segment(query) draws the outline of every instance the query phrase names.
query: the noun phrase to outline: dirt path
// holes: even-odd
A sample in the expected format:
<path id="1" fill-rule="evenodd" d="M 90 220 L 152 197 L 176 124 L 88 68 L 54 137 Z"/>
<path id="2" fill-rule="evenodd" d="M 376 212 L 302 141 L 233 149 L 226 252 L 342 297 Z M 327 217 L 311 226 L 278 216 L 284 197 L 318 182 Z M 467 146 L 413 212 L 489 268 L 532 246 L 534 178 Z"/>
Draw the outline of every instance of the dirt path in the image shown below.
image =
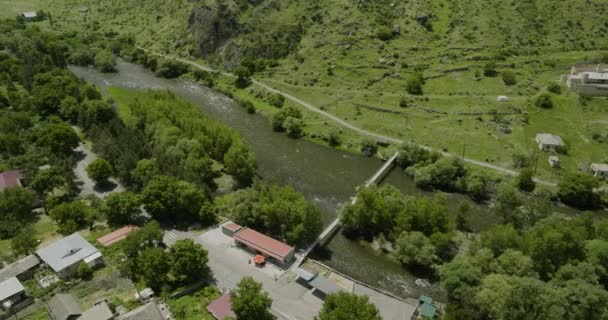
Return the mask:
<path id="1" fill-rule="evenodd" d="M 281 94 L 286 98 L 304 107 L 310 111 L 316 113 L 337 123 L 342 126 L 358 133 L 362 135 L 381 140 L 395 144 L 401 144 L 405 142 L 400 139 L 369 131 L 358 127 L 332 114 L 322 110 L 311 104 L 287 93 L 269 86 L 257 80 L 252 79 L 252 83 L 270 92 Z M 204 66 L 188 60 L 159 53 L 138 46 L 138 48 L 150 53 L 164 58 L 171 59 L 188 64 L 205 71 L 212 72 L 218 72 L 224 76 L 235 78 L 236 76 L 230 73 L 224 72 Z M 469 158 L 462 158 L 465 162 L 482 167 L 490 169 L 513 176 L 518 174 L 517 171 L 512 170 L 485 162 Z M 431 151 L 435 151 L 440 153 L 444 156 L 453 157 L 457 157 L 456 155 L 429 147 L 424 145 L 419 146 Z M 549 186 L 556 186 L 555 183 L 536 178 L 533 179 L 538 183 Z"/>

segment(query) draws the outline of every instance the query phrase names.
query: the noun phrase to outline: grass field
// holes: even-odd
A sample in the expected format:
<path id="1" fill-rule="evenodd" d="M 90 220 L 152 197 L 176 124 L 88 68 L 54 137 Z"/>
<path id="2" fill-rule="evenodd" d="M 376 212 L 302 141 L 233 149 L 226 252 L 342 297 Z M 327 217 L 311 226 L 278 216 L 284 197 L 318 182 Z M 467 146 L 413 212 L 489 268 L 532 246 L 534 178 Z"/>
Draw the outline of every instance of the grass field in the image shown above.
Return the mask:
<path id="1" fill-rule="evenodd" d="M 170 309 L 177 320 L 211 320 L 215 319 L 206 309 L 207 305 L 222 295 L 215 287 L 205 287 L 192 293 L 176 299 L 169 300 Z"/>

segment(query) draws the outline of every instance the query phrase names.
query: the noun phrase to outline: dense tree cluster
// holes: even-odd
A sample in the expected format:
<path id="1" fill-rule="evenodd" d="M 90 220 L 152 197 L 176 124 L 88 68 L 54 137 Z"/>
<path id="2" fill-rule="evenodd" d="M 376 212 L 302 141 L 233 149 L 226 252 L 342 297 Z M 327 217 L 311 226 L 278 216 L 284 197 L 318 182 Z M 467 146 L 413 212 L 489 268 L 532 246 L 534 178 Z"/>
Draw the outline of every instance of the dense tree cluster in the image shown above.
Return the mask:
<path id="1" fill-rule="evenodd" d="M 263 292 L 262 284 L 249 277 L 244 277 L 237 284 L 235 290 L 230 292 L 231 303 L 232 309 L 236 315 L 237 319 L 250 320 L 270 320 L 275 318 L 270 311 L 272 300 L 264 290 Z"/>
<path id="2" fill-rule="evenodd" d="M 291 244 L 300 246 L 311 243 L 321 231 L 322 227 L 321 214 L 319 210 L 306 201 L 302 195 L 290 187 L 283 187 L 258 181 L 255 181 L 252 187 L 235 192 L 222 199 L 221 210 L 241 225 L 249 226 L 266 233 L 271 236 Z"/>
<path id="3" fill-rule="evenodd" d="M 340 292 L 329 295 L 325 297 L 322 309 L 317 317 L 315 317 L 315 320 L 349 320 L 353 319 L 362 320 L 380 320 L 382 319 L 376 306 L 370 302 L 368 296 L 361 296 L 341 291 Z"/>
<path id="4" fill-rule="evenodd" d="M 607 225 L 605 221 L 594 221 L 588 216 L 568 220 L 558 217 L 550 217 L 539 222 L 527 232 L 522 234 L 509 225 L 499 225 L 481 234 L 479 243 L 466 252 L 458 255 L 453 261 L 440 267 L 441 282 L 447 292 L 449 301 L 448 312 L 452 319 L 561 319 L 601 319 L 608 316 L 608 300 L 606 264 L 608 255 L 608 243 L 605 231 Z"/>

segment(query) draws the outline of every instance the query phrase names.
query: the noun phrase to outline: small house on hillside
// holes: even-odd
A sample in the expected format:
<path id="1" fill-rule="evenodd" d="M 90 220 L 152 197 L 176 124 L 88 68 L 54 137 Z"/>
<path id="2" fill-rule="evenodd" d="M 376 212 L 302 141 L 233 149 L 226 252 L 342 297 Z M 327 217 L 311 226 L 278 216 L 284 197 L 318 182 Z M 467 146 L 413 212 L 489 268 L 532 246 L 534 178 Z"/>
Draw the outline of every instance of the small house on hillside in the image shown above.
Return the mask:
<path id="1" fill-rule="evenodd" d="M 47 303 L 47 307 L 51 320 L 73 320 L 77 319 L 81 316 L 82 312 L 80 307 L 72 295 L 66 294 L 57 294 Z"/>
<path id="2" fill-rule="evenodd" d="M 592 163 L 590 167 L 590 169 L 592 173 L 595 177 L 606 179 L 608 180 L 608 164 L 604 163 Z"/>
<path id="3" fill-rule="evenodd" d="M 566 145 L 560 136 L 547 133 L 540 133 L 536 135 L 536 141 L 540 150 L 554 152 Z"/>
<path id="4" fill-rule="evenodd" d="M 32 12 L 24 12 L 22 13 L 22 17 L 23 17 L 25 21 L 35 21 L 38 19 L 38 15 L 37 12 L 30 11 Z"/>
<path id="5" fill-rule="evenodd" d="M 590 65 L 572 66 L 570 74 L 565 76 L 565 82 L 568 87 L 573 90 L 586 95 L 604 96 L 608 96 L 608 65 L 599 65 L 588 66 Z"/>
<path id="6" fill-rule="evenodd" d="M 5 171 L 1 173 L 0 174 L 0 192 L 4 190 L 5 189 L 15 187 L 23 187 L 23 180 L 24 176 L 20 170 L 8 170 L 10 171 Z"/>
<path id="7" fill-rule="evenodd" d="M 4 310 L 11 310 L 13 306 L 17 304 L 26 299 L 25 289 L 21 283 L 15 276 L 4 281 L 0 282 L 0 307 Z"/>
<path id="8" fill-rule="evenodd" d="M 40 259 L 54 271 L 59 277 L 66 278 L 72 276 L 76 271 L 80 262 L 83 262 L 92 268 L 103 265 L 104 261 L 101 253 L 78 233 L 74 233 L 51 244 L 38 250 L 36 253 Z"/>

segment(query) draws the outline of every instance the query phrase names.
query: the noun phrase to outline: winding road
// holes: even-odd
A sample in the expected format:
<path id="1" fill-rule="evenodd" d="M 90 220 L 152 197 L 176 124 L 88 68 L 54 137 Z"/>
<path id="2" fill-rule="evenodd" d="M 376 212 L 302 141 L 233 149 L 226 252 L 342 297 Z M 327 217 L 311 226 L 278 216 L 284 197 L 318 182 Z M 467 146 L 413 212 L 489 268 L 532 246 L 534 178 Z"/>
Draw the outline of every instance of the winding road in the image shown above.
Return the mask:
<path id="1" fill-rule="evenodd" d="M 302 106 L 310 111 L 318 114 L 342 126 L 365 136 L 396 144 L 401 144 L 406 141 L 397 138 L 384 135 L 366 130 L 358 127 L 309 103 L 287 93 L 267 85 L 255 79 L 251 79 L 252 83 L 270 92 L 280 94 L 286 98 Z M 438 152 L 444 156 L 451 157 L 459 157 L 465 162 L 482 167 L 498 171 L 504 174 L 516 176 L 518 172 L 485 162 L 469 158 L 463 158 L 456 155 L 423 145 L 418 145 L 426 150 Z M 235 78 L 237 77 L 233 74 L 225 72 L 201 65 L 195 62 L 181 58 L 168 55 L 157 52 L 138 46 L 136 47 L 154 55 L 188 64 L 202 70 L 210 72 L 217 72 L 224 76 Z M 556 186 L 555 183 L 536 178 L 533 179 L 537 183 L 549 186 Z"/>

